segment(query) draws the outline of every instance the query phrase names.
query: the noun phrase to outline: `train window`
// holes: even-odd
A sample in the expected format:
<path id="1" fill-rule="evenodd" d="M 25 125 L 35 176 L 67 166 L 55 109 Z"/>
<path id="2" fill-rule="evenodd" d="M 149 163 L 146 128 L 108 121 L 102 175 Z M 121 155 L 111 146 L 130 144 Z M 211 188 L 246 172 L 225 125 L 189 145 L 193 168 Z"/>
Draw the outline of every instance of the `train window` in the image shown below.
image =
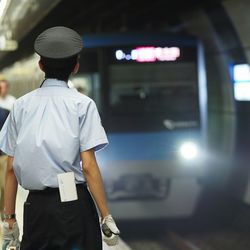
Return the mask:
<path id="1" fill-rule="evenodd" d="M 171 63 L 127 64 L 114 64 L 109 66 L 110 86 L 110 101 L 112 120 L 111 127 L 115 130 L 121 130 L 122 128 L 130 130 L 159 130 L 164 128 L 164 121 L 166 120 L 195 122 L 198 123 L 199 117 L 198 91 L 196 67 L 195 63 L 186 62 L 180 63 Z"/>

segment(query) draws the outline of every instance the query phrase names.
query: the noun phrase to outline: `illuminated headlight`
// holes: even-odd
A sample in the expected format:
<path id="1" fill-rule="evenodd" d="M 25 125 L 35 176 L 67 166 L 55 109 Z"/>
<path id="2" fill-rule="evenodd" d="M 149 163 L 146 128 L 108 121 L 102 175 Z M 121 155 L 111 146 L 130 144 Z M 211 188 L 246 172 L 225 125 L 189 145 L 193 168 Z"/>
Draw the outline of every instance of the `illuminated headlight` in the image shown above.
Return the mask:
<path id="1" fill-rule="evenodd" d="M 186 142 L 181 145 L 180 150 L 179 152 L 182 157 L 188 160 L 191 159 L 193 159 L 197 157 L 198 153 L 198 148 L 196 144 L 192 142 Z"/>

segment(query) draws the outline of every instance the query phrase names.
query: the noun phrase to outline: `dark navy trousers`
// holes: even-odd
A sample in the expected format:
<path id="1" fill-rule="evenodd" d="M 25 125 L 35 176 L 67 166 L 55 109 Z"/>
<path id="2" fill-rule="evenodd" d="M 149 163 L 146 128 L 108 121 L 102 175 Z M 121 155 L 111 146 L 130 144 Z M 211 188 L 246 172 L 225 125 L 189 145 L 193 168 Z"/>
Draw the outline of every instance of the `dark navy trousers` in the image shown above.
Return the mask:
<path id="1" fill-rule="evenodd" d="M 23 235 L 21 243 L 21 250 L 102 250 L 102 238 L 98 214 L 95 204 L 87 188 L 86 184 L 77 184 L 78 201 L 62 202 L 60 200 L 59 189 L 55 188 L 50 188 L 40 191 L 30 191 L 26 201 L 24 204 L 24 214 Z"/>

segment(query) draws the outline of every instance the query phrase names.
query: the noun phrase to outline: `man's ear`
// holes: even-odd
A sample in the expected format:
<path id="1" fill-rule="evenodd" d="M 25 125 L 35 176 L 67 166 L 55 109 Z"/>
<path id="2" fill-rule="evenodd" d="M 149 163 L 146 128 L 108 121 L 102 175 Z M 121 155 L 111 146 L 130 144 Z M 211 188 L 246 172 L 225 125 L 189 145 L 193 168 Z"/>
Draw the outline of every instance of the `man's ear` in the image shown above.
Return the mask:
<path id="1" fill-rule="evenodd" d="M 39 67 L 44 73 L 44 66 L 41 60 L 39 60 L 38 65 L 39 63 Z"/>
<path id="2" fill-rule="evenodd" d="M 72 72 L 73 76 L 75 74 L 77 74 L 78 70 L 79 70 L 80 64 L 81 63 L 77 62 Z"/>

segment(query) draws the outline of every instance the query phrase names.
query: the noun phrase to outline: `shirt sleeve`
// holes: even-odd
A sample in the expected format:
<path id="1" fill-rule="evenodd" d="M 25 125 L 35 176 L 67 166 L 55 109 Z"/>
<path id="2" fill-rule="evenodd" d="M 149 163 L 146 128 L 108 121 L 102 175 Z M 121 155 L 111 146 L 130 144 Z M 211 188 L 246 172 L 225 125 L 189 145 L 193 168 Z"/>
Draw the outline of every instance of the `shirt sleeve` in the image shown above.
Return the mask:
<path id="1" fill-rule="evenodd" d="M 95 103 L 92 99 L 88 106 L 86 112 L 80 116 L 80 152 L 81 152 L 94 148 L 95 151 L 97 151 L 104 148 L 109 143 L 107 137 L 106 133 L 102 125 L 100 116 L 97 108 Z"/>
<path id="2" fill-rule="evenodd" d="M 5 122 L 0 132 L 0 149 L 5 153 L 8 155 L 13 157 L 16 145 L 17 137 L 17 133 L 15 121 L 14 116 L 14 114 L 13 107 Z"/>

